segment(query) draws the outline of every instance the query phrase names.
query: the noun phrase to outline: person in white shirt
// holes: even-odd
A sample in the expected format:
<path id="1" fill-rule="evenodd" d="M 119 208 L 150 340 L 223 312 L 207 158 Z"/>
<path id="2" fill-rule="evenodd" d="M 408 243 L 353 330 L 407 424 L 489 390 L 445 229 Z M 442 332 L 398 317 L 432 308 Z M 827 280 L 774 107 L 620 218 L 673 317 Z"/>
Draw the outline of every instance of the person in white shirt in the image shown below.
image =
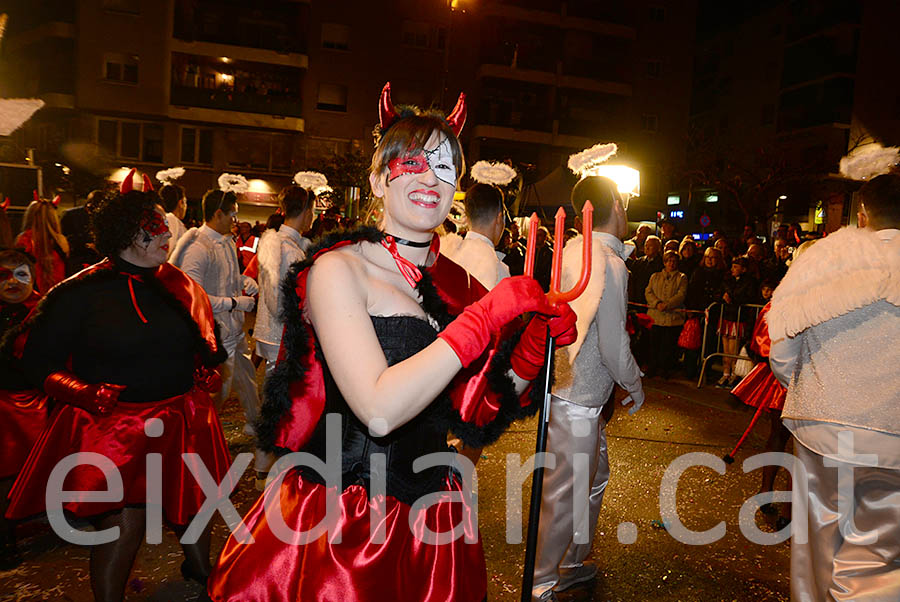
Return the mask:
<path id="1" fill-rule="evenodd" d="M 312 206 L 315 195 L 308 190 L 296 185 L 289 185 L 280 192 L 278 199 L 280 208 L 284 216 L 284 222 L 277 230 L 270 229 L 263 233 L 259 244 L 257 257 L 259 265 L 259 302 L 254 333 L 257 354 L 266 360 L 266 375 L 270 374 L 276 364 L 284 326 L 281 316 L 283 298 L 281 285 L 290 266 L 294 263 L 305 259 L 310 242 L 300 234 L 309 229 L 312 221 Z"/>
<path id="2" fill-rule="evenodd" d="M 869 181 L 859 189 L 859 228 L 846 227 L 828 235 L 794 260 L 773 295 L 768 319 L 771 342 L 770 363 L 773 373 L 787 389 L 782 417 L 795 440 L 794 453 L 803 465 L 793 470 L 792 517 L 807 524 L 793 530 L 791 549 L 791 591 L 793 601 L 844 600 L 880 602 L 900 600 L 900 369 L 900 175 L 884 174 Z"/>
<path id="3" fill-rule="evenodd" d="M 503 278 L 510 276 L 509 268 L 502 260 L 504 255 L 494 250 L 503 233 L 505 225 L 505 208 L 501 189 L 489 184 L 476 183 L 467 190 L 465 197 L 465 211 L 469 225 L 469 229 L 464 239 L 455 249 L 449 249 L 448 257 L 464 268 L 482 284 L 489 291 Z"/>
<path id="4" fill-rule="evenodd" d="M 259 414 L 259 397 L 247 341 L 243 330 L 244 314 L 253 310 L 255 303 L 253 296 L 258 292 L 256 281 L 240 273 L 231 229 L 238 212 L 237 195 L 234 191 L 210 190 L 204 195 L 202 203 L 205 222 L 201 227 L 188 230 L 182 237 L 169 260 L 202 286 L 207 293 L 229 359 L 221 367 L 223 388 L 214 399 L 219 410 L 233 388 L 243 406 L 246 422 L 244 433 L 250 435 L 256 434 L 252 426 Z"/>
<path id="5" fill-rule="evenodd" d="M 605 428 L 610 413 L 603 413 L 617 383 L 629 394 L 621 403 L 634 403 L 630 413 L 640 409 L 644 399 L 640 371 L 630 351 L 630 338 L 625 328 L 628 274 L 624 261 L 635 248 L 622 242 L 627 232 L 626 207 L 613 180 L 598 176 L 587 176 L 572 191 L 572 205 L 578 215 L 588 200 L 593 204 L 592 267 L 590 279 L 584 293 L 569 304 L 577 317 L 577 337 L 574 345 L 556 351 L 553 395 L 551 399 L 547 449 L 556 457 L 555 468 L 544 471 L 540 521 L 532 600 L 556 600 L 556 593 L 595 578 L 597 566 L 583 561 L 589 553 L 604 493 L 610 475 Z M 584 238 L 579 235 L 571 240 L 564 249 L 561 283 L 563 290 L 571 290 L 580 275 Z M 586 481 L 587 499 L 576 499 L 576 480 Z M 575 467 L 578 455 L 588 457 L 587 466 Z"/>
<path id="6" fill-rule="evenodd" d="M 186 231 L 183 221 L 187 208 L 187 206 L 184 189 L 179 185 L 170 183 L 166 183 L 160 189 L 158 193 L 166 212 L 166 219 L 172 236 L 169 242 L 169 258 L 173 254 L 179 240 Z"/>

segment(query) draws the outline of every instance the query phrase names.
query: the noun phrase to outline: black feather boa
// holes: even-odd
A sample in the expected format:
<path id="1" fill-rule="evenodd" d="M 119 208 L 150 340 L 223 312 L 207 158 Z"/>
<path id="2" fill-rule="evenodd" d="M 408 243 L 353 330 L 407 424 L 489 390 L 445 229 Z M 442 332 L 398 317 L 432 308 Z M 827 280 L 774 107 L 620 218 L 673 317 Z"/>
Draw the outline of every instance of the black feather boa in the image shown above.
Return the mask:
<path id="1" fill-rule="evenodd" d="M 120 277 L 120 272 L 114 268 L 114 263 L 97 264 L 86 269 L 58 284 L 41 299 L 27 319 L 7 332 L 0 344 L 0 357 L 7 360 L 13 357 L 15 340 L 22 334 L 44 319 L 51 309 L 69 297 L 69 293 L 77 294 L 77 290 L 92 283 L 112 280 Z M 143 278 L 144 283 L 160 297 L 169 307 L 186 321 L 190 330 L 195 351 L 201 364 L 209 369 L 217 366 L 227 359 L 227 353 L 221 341 L 219 326 L 215 323 L 216 350 L 211 349 L 202 335 L 197 324 L 186 307 L 155 277 Z"/>
<path id="2" fill-rule="evenodd" d="M 283 343 L 286 360 L 280 361 L 266 382 L 264 400 L 256 429 L 260 448 L 266 451 L 281 454 L 291 451 L 275 446 L 278 428 L 282 418 L 291 410 L 290 384 L 304 378 L 308 367 L 301 360 L 309 349 L 311 326 L 305 322 L 302 313 L 302 300 L 297 297 L 296 284 L 298 275 L 312 265 L 318 253 L 344 241 L 354 244 L 363 241 L 377 243 L 383 239 L 383 233 L 375 228 L 365 227 L 350 231 L 336 231 L 317 241 L 310 249 L 305 260 L 297 262 L 290 267 L 281 285 L 284 302 L 281 317 L 285 325 Z M 495 419 L 482 427 L 464 422 L 445 391 L 432 403 L 429 421 L 435 421 L 439 430 L 452 431 L 468 446 L 481 447 L 496 441 L 514 420 L 535 414 L 543 400 L 543 392 L 540 387 L 533 387 L 529 394 L 529 403 L 523 407 L 509 374 L 511 354 L 521 335 L 521 330 L 502 342 L 489 368 L 488 385 L 500 398 L 500 409 Z M 441 331 L 454 320 L 427 270 L 421 269 L 423 276 L 417 286 L 424 310 L 438 325 Z M 317 361 L 325 363 L 320 349 L 317 344 L 315 351 Z M 535 383 L 544 382 L 546 372 L 543 368 Z"/>

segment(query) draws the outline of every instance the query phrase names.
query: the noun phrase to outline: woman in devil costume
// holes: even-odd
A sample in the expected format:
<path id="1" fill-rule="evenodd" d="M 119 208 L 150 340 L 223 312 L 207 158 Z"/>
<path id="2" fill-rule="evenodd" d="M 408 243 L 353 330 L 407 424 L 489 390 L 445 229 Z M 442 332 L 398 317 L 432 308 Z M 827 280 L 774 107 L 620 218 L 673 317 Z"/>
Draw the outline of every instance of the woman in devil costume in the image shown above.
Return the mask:
<path id="1" fill-rule="evenodd" d="M 22 467 L 29 452 L 46 424 L 47 414 L 47 396 L 41 391 L 34 388 L 26 379 L 20 362 L 14 358 L 4 358 L 0 363 L 0 570 L 11 568 L 19 562 L 15 546 L 14 525 L 3 517 L 8 505 L 8 495 L 15 478 Z M 16 325 L 24 321 L 41 297 L 33 288 L 35 279 L 34 258 L 19 249 L 0 249 L 0 339 Z"/>
<path id="2" fill-rule="evenodd" d="M 118 527 L 118 538 L 91 548 L 91 585 L 97 601 L 121 600 L 131 567 L 144 534 L 151 502 L 180 535 L 206 498 L 191 472 L 204 469 L 182 460 L 182 453 L 195 454 L 218 484 L 226 474 L 231 459 L 208 392 L 216 388 L 214 367 L 224 359 L 218 344 L 210 304 L 204 291 L 183 273 L 166 262 L 169 233 L 164 212 L 145 175 L 143 191 L 132 190 L 133 170 L 118 192 L 111 193 L 92 209 L 91 220 L 96 246 L 107 258 L 57 286 L 40 302 L 23 325 L 6 338 L 4 354 L 21 356 L 26 377 L 50 396 L 54 405 L 46 428 L 28 458 L 12 490 L 8 518 L 19 519 L 44 511 L 48 478 L 59 461 L 71 454 L 89 452 L 105 456 L 120 474 L 124 495 L 114 501 L 92 501 L 89 492 L 103 492 L 115 486 L 95 465 L 80 464 L 68 471 L 62 488 L 69 493 L 62 505 L 69 514 L 89 519 L 98 530 Z M 209 528 L 194 544 L 182 544 L 186 559 L 181 568 L 184 576 L 203 582 L 209 571 Z M 149 483 L 148 454 L 161 460 L 161 489 Z"/>
<path id="3" fill-rule="evenodd" d="M 411 107 L 394 110 L 388 85 L 384 86 L 369 184 L 385 206 L 380 230 L 368 228 L 331 235 L 309 250 L 307 259 L 292 266 L 285 281 L 286 331 L 282 341 L 282 358 L 269 381 L 258 432 L 262 445 L 281 453 L 300 450 L 337 467 L 336 483 L 284 455 L 270 474 L 277 475 L 243 521 L 247 528 L 230 537 L 210 578 L 209 593 L 214 600 L 269 601 L 343 600 L 481 601 L 486 595 L 486 566 L 475 518 L 467 498 L 468 487 L 446 459 L 420 466 L 427 454 L 446 451 L 446 431 L 453 430 L 467 445 L 481 446 L 496 439 L 511 420 L 537 411 L 530 383 L 542 372 L 544 340 L 548 326 L 564 345 L 574 341 L 574 315 L 567 305 L 551 308 L 537 282 L 527 276 L 506 279 L 488 293 L 462 269 L 439 253 L 439 239 L 434 231 L 446 218 L 464 165 L 458 135 L 466 116 L 463 96 L 448 118 Z M 522 332 L 509 336 L 522 312 L 538 312 Z M 328 534 L 314 528 L 323 518 Z M 439 532 L 440 544 L 428 536 Z"/>

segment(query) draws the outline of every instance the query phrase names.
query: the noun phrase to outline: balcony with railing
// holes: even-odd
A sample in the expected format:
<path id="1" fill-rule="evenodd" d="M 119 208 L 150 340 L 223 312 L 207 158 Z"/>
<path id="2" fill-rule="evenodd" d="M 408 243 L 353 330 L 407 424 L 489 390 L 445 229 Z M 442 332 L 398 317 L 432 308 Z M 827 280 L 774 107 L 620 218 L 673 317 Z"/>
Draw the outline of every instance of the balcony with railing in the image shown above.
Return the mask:
<path id="1" fill-rule="evenodd" d="M 834 36 L 828 35 L 817 36 L 786 48 L 782 78 L 782 88 L 788 88 L 802 83 L 820 79 L 831 74 L 840 74 L 855 73 L 857 61 L 858 31 L 846 31 Z"/>
<path id="2" fill-rule="evenodd" d="M 172 80 L 170 100 L 171 105 L 289 117 L 301 117 L 302 111 L 300 91 L 303 73 L 302 69 L 241 61 L 231 61 L 223 64 L 222 59 L 178 53 L 172 53 Z"/>
<path id="3" fill-rule="evenodd" d="M 186 42 L 205 42 L 267 50 L 283 53 L 305 54 L 307 50 L 305 19 L 306 5 L 298 2 L 270 2 L 263 5 L 255 3 L 249 6 L 246 2 L 235 0 L 176 0 L 173 37 Z"/>

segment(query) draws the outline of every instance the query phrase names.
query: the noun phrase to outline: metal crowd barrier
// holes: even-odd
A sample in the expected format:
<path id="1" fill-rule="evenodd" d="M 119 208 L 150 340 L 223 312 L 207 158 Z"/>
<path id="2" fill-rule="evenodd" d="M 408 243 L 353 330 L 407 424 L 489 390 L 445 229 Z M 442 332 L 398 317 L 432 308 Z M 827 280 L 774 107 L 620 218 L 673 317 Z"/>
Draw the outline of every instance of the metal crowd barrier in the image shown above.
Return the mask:
<path id="1" fill-rule="evenodd" d="M 689 317 L 704 317 L 704 323 L 700 356 L 702 360 L 700 373 L 697 388 L 701 388 L 704 382 L 705 374 L 708 362 L 715 357 L 728 357 L 752 361 L 749 356 L 739 354 L 728 354 L 722 351 L 721 337 L 718 333 L 721 329 L 725 304 L 720 302 L 714 302 L 705 310 L 692 310 L 680 307 L 677 311 L 684 313 Z M 751 335 L 760 311 L 764 306 L 757 304 L 737 305 L 737 322 L 741 322 L 742 312 L 753 312 L 753 321 L 748 321 L 749 331 L 745 335 L 744 339 L 748 339 Z M 634 310 L 646 313 L 650 305 L 628 301 L 628 311 Z M 715 350 L 712 350 L 709 339 L 709 328 L 711 321 L 716 325 L 713 333 L 715 337 Z M 718 308 L 717 320 L 710 319 L 715 313 L 716 308 Z M 742 341 L 739 341 L 740 350 Z"/>
<path id="2" fill-rule="evenodd" d="M 704 312 L 706 317 L 704 325 L 701 351 L 702 363 L 697 388 L 702 388 L 708 361 L 715 357 L 727 357 L 752 361 L 749 356 L 740 354 L 743 341 L 751 336 L 760 311 L 765 306 L 757 304 L 737 305 L 737 322 L 741 322 L 742 312 L 753 312 L 753 320 L 748 322 L 750 331 L 738 342 L 739 348 L 739 354 L 727 354 L 722 351 L 722 338 L 718 333 L 721 329 L 725 304 L 720 302 L 713 302 Z M 707 347 L 709 342 L 708 332 L 711 319 L 718 305 L 718 318 L 715 322 L 716 326 L 715 333 L 716 346 L 714 351 L 707 353 Z"/>

